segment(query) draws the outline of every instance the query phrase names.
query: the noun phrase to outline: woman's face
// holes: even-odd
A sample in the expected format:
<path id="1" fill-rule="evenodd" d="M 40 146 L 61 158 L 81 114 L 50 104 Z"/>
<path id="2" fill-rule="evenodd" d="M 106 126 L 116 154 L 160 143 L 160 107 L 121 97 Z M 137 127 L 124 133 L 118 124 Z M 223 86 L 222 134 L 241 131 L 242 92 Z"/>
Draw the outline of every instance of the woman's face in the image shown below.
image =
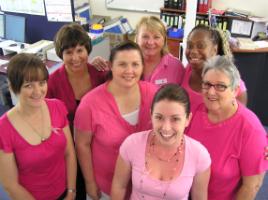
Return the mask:
<path id="1" fill-rule="evenodd" d="M 47 81 L 45 80 L 41 80 L 43 81 L 31 81 L 29 82 L 25 81 L 22 86 L 18 95 L 20 104 L 30 107 L 37 107 L 41 106 L 46 95 L 47 91 Z"/>
<path id="2" fill-rule="evenodd" d="M 185 111 L 185 107 L 180 103 L 175 101 L 172 101 L 165 99 L 155 103 L 151 116 L 153 128 L 154 133 L 159 142 L 163 145 L 169 146 L 178 145 L 180 142 L 180 140 L 184 133 L 185 128 L 187 127 L 190 121 L 191 115 L 187 117 L 187 115 Z"/>
<path id="3" fill-rule="evenodd" d="M 187 42 L 186 53 L 186 57 L 189 63 L 193 68 L 195 70 L 197 70 L 202 71 L 204 63 L 206 60 L 216 55 L 217 55 L 217 45 L 213 44 L 213 43 L 209 36 L 209 33 L 205 31 L 196 30 L 191 33 L 188 38 Z"/>
<path id="4" fill-rule="evenodd" d="M 66 49 L 63 52 L 63 59 L 65 66 L 69 71 L 74 72 L 74 73 L 82 70 L 82 71 L 87 67 L 88 59 L 88 53 L 85 47 L 86 46 L 77 45 L 77 46 Z"/>
<path id="5" fill-rule="evenodd" d="M 144 25 L 142 26 L 141 26 L 138 32 L 137 38 L 137 42 L 141 49 L 146 60 L 146 57 L 159 56 L 161 56 L 161 52 L 163 48 L 164 44 L 164 38 L 160 32 L 156 30 L 154 31 L 149 31 Z"/>
<path id="6" fill-rule="evenodd" d="M 112 73 L 112 81 L 118 85 L 122 87 L 126 87 L 127 88 L 132 87 L 136 85 L 140 79 L 143 71 L 143 65 L 141 56 L 138 50 L 125 50 L 121 51 L 118 51 L 116 54 L 112 63 L 111 69 Z"/>
<path id="7" fill-rule="evenodd" d="M 227 110 L 232 109 L 233 103 L 236 100 L 235 97 L 238 89 L 232 89 L 230 86 L 231 82 L 229 78 L 224 72 L 217 70 L 212 69 L 208 71 L 207 71 L 203 78 L 202 89 L 202 91 L 204 102 L 206 106 L 209 111 L 216 111 Z"/>

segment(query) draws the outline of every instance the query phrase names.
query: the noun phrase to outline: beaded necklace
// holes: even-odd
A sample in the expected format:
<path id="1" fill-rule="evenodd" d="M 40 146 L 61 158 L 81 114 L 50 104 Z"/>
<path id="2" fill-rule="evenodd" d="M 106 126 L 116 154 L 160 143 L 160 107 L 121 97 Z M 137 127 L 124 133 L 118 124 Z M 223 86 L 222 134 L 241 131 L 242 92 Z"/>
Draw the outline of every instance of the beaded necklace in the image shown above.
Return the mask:
<path id="1" fill-rule="evenodd" d="M 162 195 L 161 199 L 166 200 L 168 199 L 167 193 L 169 188 L 172 181 L 175 177 L 176 173 L 179 169 L 180 165 L 179 166 L 180 155 L 182 154 L 184 146 L 184 138 L 182 138 L 179 145 L 176 149 L 176 152 L 168 158 L 166 159 L 162 158 L 158 155 L 157 155 L 155 139 L 154 133 L 151 139 L 151 141 L 147 144 L 149 145 L 145 155 L 145 162 L 144 169 L 141 175 L 140 182 L 140 191 L 144 191 L 145 190 L 143 184 L 145 179 L 149 177 L 151 173 L 150 166 L 152 166 L 152 161 L 154 158 L 158 160 L 158 162 L 159 160 L 161 165 L 164 165 L 170 169 L 167 170 L 167 174 L 169 171 L 170 177 L 166 180 L 159 179 L 162 183 L 164 188 L 161 197 Z M 141 195 L 141 199 L 146 199 L 144 195 Z"/>

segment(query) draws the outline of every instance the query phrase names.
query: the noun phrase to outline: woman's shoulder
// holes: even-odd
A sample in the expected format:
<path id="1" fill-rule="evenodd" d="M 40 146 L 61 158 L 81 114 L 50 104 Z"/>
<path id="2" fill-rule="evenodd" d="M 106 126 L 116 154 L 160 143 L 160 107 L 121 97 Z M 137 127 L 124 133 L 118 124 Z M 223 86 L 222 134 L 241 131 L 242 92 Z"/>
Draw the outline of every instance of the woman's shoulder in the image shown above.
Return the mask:
<path id="1" fill-rule="evenodd" d="M 183 67 L 183 66 L 182 62 L 179 60 L 180 59 L 174 56 L 170 53 L 168 53 L 166 54 L 162 57 L 162 61 L 163 59 L 167 65 L 170 66 Z"/>
<path id="2" fill-rule="evenodd" d="M 148 131 L 145 131 L 134 133 L 130 135 L 125 139 L 124 144 L 125 145 L 130 145 L 136 148 L 140 147 L 138 146 L 145 144 L 143 143 L 148 141 L 147 140 L 149 134 L 151 130 L 146 130 Z"/>
<path id="3" fill-rule="evenodd" d="M 190 148 L 196 150 L 194 151 L 199 151 L 201 148 L 201 150 L 206 149 L 203 144 L 202 144 L 198 141 L 194 139 L 189 136 L 185 135 L 184 137 L 185 137 L 186 144 L 188 144 Z"/>

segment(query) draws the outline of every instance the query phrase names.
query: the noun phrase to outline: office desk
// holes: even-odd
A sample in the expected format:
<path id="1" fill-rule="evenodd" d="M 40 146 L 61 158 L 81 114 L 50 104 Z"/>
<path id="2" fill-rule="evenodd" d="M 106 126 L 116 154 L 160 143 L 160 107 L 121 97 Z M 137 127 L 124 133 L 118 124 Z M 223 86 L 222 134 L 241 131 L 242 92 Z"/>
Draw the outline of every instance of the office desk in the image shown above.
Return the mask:
<path id="1" fill-rule="evenodd" d="M 234 55 L 235 63 L 239 70 L 242 78 L 245 82 L 248 90 L 248 107 L 258 116 L 261 121 L 263 125 L 268 126 L 268 48 L 264 48 L 260 49 L 252 50 L 234 49 L 233 51 Z"/>

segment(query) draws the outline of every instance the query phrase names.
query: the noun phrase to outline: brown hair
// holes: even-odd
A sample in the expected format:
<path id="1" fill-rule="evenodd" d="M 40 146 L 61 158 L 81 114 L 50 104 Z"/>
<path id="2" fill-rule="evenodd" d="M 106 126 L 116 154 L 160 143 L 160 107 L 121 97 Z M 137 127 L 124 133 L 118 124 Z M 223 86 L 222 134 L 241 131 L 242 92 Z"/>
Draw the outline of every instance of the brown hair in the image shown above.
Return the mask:
<path id="1" fill-rule="evenodd" d="M 153 113 L 154 108 L 155 104 L 163 100 L 175 101 L 176 102 L 180 103 L 184 106 L 185 110 L 186 116 L 189 117 L 190 111 L 190 103 L 189 96 L 185 89 L 176 84 L 167 84 L 163 86 L 158 90 L 153 99 L 151 107 L 151 113 Z"/>
<path id="2" fill-rule="evenodd" d="M 69 48 L 70 48 L 74 47 L 78 45 L 85 46 L 86 49 L 89 55 L 92 49 L 91 40 L 89 36 L 85 30 L 84 31 L 83 27 L 76 23 L 70 23 L 72 24 L 67 24 L 61 27 L 57 33 L 56 34 L 54 39 L 55 51 L 56 49 L 56 53 L 62 60 L 63 51 Z"/>
<path id="3" fill-rule="evenodd" d="M 154 32 L 156 31 L 160 32 L 164 39 L 164 45 L 161 51 L 162 56 L 168 53 L 169 52 L 167 42 L 167 38 L 166 29 L 164 23 L 158 18 L 154 16 L 151 16 L 147 17 L 142 17 L 140 21 L 138 23 L 136 27 L 137 35 L 136 33 L 136 38 L 138 37 L 139 31 L 142 26 L 145 26 L 147 30 Z"/>
<path id="4" fill-rule="evenodd" d="M 33 54 L 24 53 L 20 53 L 12 57 L 8 65 L 7 74 L 10 86 L 12 90 L 15 94 L 19 93 L 24 82 L 27 81 L 27 82 L 43 80 L 48 80 L 48 72 L 45 65 L 39 57 Z"/>

